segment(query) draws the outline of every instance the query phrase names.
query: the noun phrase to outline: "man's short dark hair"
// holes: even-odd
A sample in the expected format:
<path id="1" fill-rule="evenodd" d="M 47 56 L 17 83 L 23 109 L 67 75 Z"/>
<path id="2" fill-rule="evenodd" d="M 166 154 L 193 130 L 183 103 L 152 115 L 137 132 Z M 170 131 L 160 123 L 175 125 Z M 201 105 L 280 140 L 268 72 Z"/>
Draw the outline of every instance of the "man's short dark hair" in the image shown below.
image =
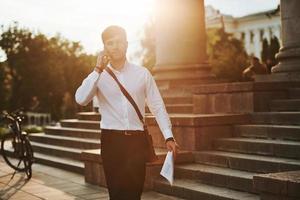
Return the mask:
<path id="1" fill-rule="evenodd" d="M 119 26 L 114 25 L 107 27 L 102 33 L 102 41 L 104 45 L 105 41 L 114 36 L 119 35 L 123 36 L 126 41 L 127 39 L 126 32 L 124 28 L 123 28 Z"/>
<path id="2" fill-rule="evenodd" d="M 259 61 L 259 58 L 254 56 L 252 56 L 252 60 Z"/>

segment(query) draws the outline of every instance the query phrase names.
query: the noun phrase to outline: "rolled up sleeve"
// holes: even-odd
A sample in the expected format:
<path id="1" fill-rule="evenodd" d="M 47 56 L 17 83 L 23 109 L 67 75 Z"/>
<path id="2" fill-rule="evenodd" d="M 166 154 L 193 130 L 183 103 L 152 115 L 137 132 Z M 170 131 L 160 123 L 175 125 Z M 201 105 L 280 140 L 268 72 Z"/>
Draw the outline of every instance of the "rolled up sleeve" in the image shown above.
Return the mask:
<path id="1" fill-rule="evenodd" d="M 95 95 L 97 91 L 97 83 L 99 79 L 100 75 L 98 72 L 94 71 L 93 71 L 85 78 L 80 86 L 76 91 L 75 95 L 75 99 L 77 103 L 83 106 L 85 106 L 92 100 Z"/>

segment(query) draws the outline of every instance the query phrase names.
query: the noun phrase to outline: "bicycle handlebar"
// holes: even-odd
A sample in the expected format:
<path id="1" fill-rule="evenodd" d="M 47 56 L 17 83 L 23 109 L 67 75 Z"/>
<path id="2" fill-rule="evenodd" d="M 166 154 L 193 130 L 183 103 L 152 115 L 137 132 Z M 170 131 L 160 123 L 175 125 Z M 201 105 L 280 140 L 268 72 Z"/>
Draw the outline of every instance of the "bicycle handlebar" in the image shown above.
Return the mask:
<path id="1" fill-rule="evenodd" d="M 1 115 L 0 116 L 0 121 L 4 121 L 2 120 L 7 119 L 20 122 L 24 120 L 25 119 L 25 115 L 23 113 L 23 108 L 19 108 L 21 109 L 18 109 L 10 113 L 6 112 L 8 111 L 3 111 Z"/>

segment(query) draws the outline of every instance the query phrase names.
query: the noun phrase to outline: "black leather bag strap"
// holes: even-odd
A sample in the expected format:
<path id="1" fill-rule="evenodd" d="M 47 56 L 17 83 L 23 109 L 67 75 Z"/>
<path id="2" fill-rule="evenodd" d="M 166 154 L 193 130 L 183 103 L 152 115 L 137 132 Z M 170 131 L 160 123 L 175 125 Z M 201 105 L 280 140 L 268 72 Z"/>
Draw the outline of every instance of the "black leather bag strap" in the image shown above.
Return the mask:
<path id="1" fill-rule="evenodd" d="M 106 67 L 105 69 L 112 77 L 117 83 L 121 91 L 128 100 L 131 103 L 135 110 L 140 120 L 143 124 L 144 128 L 146 127 L 145 124 L 143 117 L 137 105 L 134 100 L 131 96 L 119 81 L 116 76 L 113 72 L 109 67 Z"/>

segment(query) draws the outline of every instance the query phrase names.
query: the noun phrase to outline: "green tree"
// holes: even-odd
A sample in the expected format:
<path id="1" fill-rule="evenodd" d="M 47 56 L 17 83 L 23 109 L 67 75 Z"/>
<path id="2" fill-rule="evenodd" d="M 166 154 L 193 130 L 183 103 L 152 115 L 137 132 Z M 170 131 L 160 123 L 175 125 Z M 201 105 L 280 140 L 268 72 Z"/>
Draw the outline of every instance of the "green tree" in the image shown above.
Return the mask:
<path id="1" fill-rule="evenodd" d="M 270 50 L 268 42 L 266 38 L 264 38 L 262 44 L 262 48 L 261 57 L 263 62 L 266 62 L 267 60 L 270 56 Z"/>
<path id="2" fill-rule="evenodd" d="M 249 65 L 248 60 L 248 56 L 245 50 L 241 41 L 233 37 L 232 35 L 225 32 L 221 29 L 211 29 L 207 31 L 207 44 L 207 50 L 209 58 L 212 68 L 213 72 L 218 78 L 222 79 L 226 79 L 230 81 L 238 81 L 242 79 L 242 71 Z M 150 69 L 154 66 L 156 61 L 155 56 L 155 33 L 154 28 L 155 24 L 153 20 L 150 20 L 145 26 L 143 32 L 143 36 L 141 42 L 142 50 L 135 55 L 141 57 L 144 66 Z"/>
<path id="3" fill-rule="evenodd" d="M 248 63 L 248 56 L 245 50 L 241 41 L 233 37 L 233 35 L 225 32 L 223 29 L 211 29 L 207 31 L 207 50 L 209 58 L 209 61 L 212 67 L 212 70 L 216 77 L 221 79 L 225 79 L 229 81 L 242 81 L 242 71 L 247 67 Z"/>
<path id="4" fill-rule="evenodd" d="M 142 50 L 137 52 L 135 56 L 140 58 L 142 61 L 143 66 L 144 66 L 151 70 L 155 65 L 156 61 L 155 48 L 156 48 L 155 41 L 155 32 L 154 28 L 155 24 L 153 19 L 150 19 L 145 25 L 143 31 L 142 30 L 142 35 L 141 44 Z"/>
<path id="5" fill-rule="evenodd" d="M 83 78 L 88 74 L 92 67 L 95 60 L 95 56 L 85 54 L 81 46 L 78 42 L 72 42 L 59 36 L 49 38 L 41 33 L 32 33 L 30 30 L 18 27 L 17 23 L 5 29 L 3 28 L 0 38 L 0 47 L 5 53 L 7 58 L 6 62 L 11 76 L 11 94 L 8 100 L 8 109 L 11 110 L 21 107 L 29 108 L 33 96 L 37 96 L 41 104 L 41 111 L 46 112 L 51 112 L 54 119 L 59 119 L 61 115 L 62 100 L 65 93 L 69 92 L 73 95 L 76 89 L 80 84 Z M 77 108 L 74 103 L 74 110 Z"/>
<path id="6" fill-rule="evenodd" d="M 12 78 L 8 67 L 6 62 L 0 62 L 0 110 L 3 110 L 8 107 L 8 101 L 10 96 L 11 86 L 11 80 Z"/>
<path id="7" fill-rule="evenodd" d="M 271 40 L 269 50 L 270 54 L 270 58 L 273 65 L 277 64 L 276 58 L 275 57 L 278 52 L 279 52 L 280 46 L 278 39 L 276 36 L 273 36 Z"/>

